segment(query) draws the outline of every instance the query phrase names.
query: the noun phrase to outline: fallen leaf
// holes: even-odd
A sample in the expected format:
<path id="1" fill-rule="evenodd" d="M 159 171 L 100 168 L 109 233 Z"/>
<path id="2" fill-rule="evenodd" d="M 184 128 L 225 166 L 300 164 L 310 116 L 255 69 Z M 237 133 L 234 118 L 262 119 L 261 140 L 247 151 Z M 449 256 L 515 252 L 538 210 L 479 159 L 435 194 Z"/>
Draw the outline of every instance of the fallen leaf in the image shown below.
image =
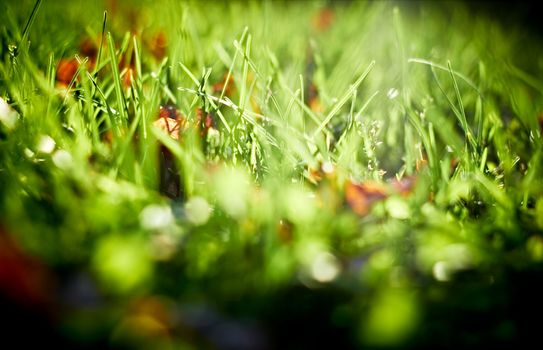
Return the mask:
<path id="1" fill-rule="evenodd" d="M 313 27 L 318 31 L 324 31 L 328 29 L 332 26 L 335 21 L 335 14 L 334 10 L 328 7 L 325 7 L 317 12 L 313 19 Z"/>
<path id="2" fill-rule="evenodd" d="M 232 75 L 228 78 L 228 74 L 225 74 L 222 79 L 222 80 L 216 83 L 212 86 L 212 89 L 213 93 L 218 94 L 222 93 L 223 89 L 225 90 L 225 96 L 231 97 L 230 96 L 232 95 L 234 88 L 234 79 Z"/>
<path id="3" fill-rule="evenodd" d="M 53 277 L 50 272 L 43 263 L 38 260 L 27 255 L 19 246 L 15 240 L 11 237 L 0 227 L 0 294 L 6 296 L 15 301 L 24 305 L 40 308 L 47 307 L 53 300 Z"/>
<path id="4" fill-rule="evenodd" d="M 123 85 L 126 89 L 130 87 L 135 76 L 135 70 L 132 68 L 130 67 L 126 69 L 122 80 L 123 84 Z"/>
<path id="5" fill-rule="evenodd" d="M 215 122 L 211 114 L 212 113 L 205 113 L 202 108 L 197 108 L 196 112 L 197 122 L 197 126 L 200 131 L 200 136 L 205 136 L 210 128 L 215 127 Z"/>
<path id="6" fill-rule="evenodd" d="M 153 57 L 158 60 L 162 60 L 166 55 L 168 45 L 168 41 L 166 36 L 164 32 L 160 31 L 153 36 L 148 42 L 147 40 L 147 46 Z"/>
<path id="7" fill-rule="evenodd" d="M 377 201 L 387 198 L 388 194 L 385 187 L 379 183 L 371 181 L 369 181 L 362 183 L 354 183 L 351 181 L 347 181 L 345 185 L 345 199 L 348 204 L 355 213 L 361 216 L 365 216 L 370 210 L 372 205 Z"/>
<path id="8" fill-rule="evenodd" d="M 423 168 L 427 166 L 428 162 L 426 159 L 417 159 L 416 162 L 416 168 L 417 172 L 420 172 Z"/>
<path id="9" fill-rule="evenodd" d="M 63 58 L 59 62 L 56 73 L 56 81 L 62 85 L 67 86 L 71 83 L 77 71 L 79 66 L 78 61 L 74 58 L 69 59 Z"/>
<path id="10" fill-rule="evenodd" d="M 159 118 L 152 124 L 164 131 L 174 139 L 179 140 L 180 136 L 180 132 L 183 128 L 185 123 L 184 119 L 176 108 L 172 106 L 167 105 L 160 107 Z"/>
<path id="11" fill-rule="evenodd" d="M 93 39 L 87 37 L 87 38 L 83 39 L 80 44 L 79 47 L 79 51 L 81 55 L 81 56 L 85 57 L 89 59 L 89 68 L 94 68 L 96 61 L 98 53 L 98 47 L 96 43 Z"/>

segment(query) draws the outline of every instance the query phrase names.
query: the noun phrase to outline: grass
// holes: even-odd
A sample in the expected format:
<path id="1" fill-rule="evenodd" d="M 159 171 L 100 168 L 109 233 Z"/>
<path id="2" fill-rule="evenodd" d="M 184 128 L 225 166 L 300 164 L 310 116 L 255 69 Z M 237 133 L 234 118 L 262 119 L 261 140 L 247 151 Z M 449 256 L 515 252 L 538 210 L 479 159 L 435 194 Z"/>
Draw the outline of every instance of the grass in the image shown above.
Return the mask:
<path id="1" fill-rule="evenodd" d="M 543 63 L 539 38 L 519 27 L 505 27 L 490 17 L 476 16 L 460 3 L 346 2 L 158 2 L 7 2 L 0 4 L 0 98 L 0 171 L 1 249 L 0 289 L 2 296 L 28 312 L 27 319 L 38 319 L 30 332 L 39 332 L 43 315 L 53 315 L 47 340 L 74 347 L 183 348 L 303 348 L 328 344 L 341 348 L 400 348 L 448 346 L 518 345 L 538 338 L 537 325 L 523 315 L 529 311 L 538 315 L 543 311 L 539 296 L 543 256 L 542 91 Z M 161 105 L 178 111 L 179 138 L 172 137 L 159 119 Z M 13 315 L 12 334 L 25 334 Z"/>

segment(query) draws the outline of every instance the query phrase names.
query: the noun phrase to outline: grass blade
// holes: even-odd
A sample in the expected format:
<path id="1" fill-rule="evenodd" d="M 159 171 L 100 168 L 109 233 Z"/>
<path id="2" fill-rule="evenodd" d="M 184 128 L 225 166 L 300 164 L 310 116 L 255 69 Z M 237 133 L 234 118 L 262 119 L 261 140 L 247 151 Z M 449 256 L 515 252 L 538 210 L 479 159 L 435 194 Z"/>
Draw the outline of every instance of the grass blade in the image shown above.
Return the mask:
<path id="1" fill-rule="evenodd" d="M 355 82 L 355 83 L 351 85 L 347 91 L 340 100 L 336 103 L 332 109 L 318 127 L 313 133 L 313 137 L 316 137 L 326 126 L 330 121 L 339 111 L 343 106 L 351 97 L 353 93 L 364 80 L 372 69 L 375 64 L 375 61 L 372 61 L 366 70 L 362 74 Z"/>
<path id="2" fill-rule="evenodd" d="M 111 33 L 108 33 L 108 44 L 112 70 L 114 86 L 116 94 L 117 99 L 118 117 L 116 121 L 116 126 L 126 126 L 128 119 L 125 102 L 125 96 L 124 96 L 122 84 L 118 68 L 118 64 L 115 51 L 113 39 Z"/>
<path id="3" fill-rule="evenodd" d="M 38 11 L 42 2 L 42 0 L 37 0 L 35 3 L 30 15 L 24 28 L 22 34 L 21 40 L 19 46 L 20 47 L 24 47 L 26 50 L 26 46 L 25 42 L 27 41 L 30 30 L 35 19 Z"/>
<path id="4" fill-rule="evenodd" d="M 407 63 L 417 63 L 422 64 L 445 71 L 450 71 L 450 69 L 449 68 L 431 61 L 420 58 L 409 58 Z M 472 88 L 480 95 L 482 96 L 481 92 L 472 80 L 467 77 L 459 72 L 453 71 L 453 74 L 461 79 L 465 82 Z"/>

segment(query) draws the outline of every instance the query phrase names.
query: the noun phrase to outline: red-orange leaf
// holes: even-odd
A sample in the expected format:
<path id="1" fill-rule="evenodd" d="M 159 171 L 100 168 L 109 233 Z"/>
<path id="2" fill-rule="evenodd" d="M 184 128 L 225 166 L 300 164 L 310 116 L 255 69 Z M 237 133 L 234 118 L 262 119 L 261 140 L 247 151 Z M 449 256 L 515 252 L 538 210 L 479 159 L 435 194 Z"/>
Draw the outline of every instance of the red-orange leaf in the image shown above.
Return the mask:
<path id="1" fill-rule="evenodd" d="M 185 120 L 176 108 L 172 106 L 160 106 L 159 117 L 153 124 L 159 128 L 163 130 L 174 139 L 179 140 L 180 132 L 184 128 Z"/>
<path id="2" fill-rule="evenodd" d="M 59 62 L 56 73 L 56 81 L 63 85 L 68 86 L 74 77 L 78 69 L 79 64 L 75 58 L 70 59 L 61 59 Z"/>
<path id="3" fill-rule="evenodd" d="M 328 7 L 322 9 L 318 12 L 317 13 L 313 19 L 313 27 L 319 31 L 324 31 L 331 27 L 333 24 L 335 20 L 335 14 L 334 10 Z"/>
<path id="4" fill-rule="evenodd" d="M 205 113 L 202 108 L 198 108 L 196 111 L 197 121 L 197 126 L 200 131 L 200 135 L 205 136 L 210 128 L 214 127 L 214 121 L 212 115 L 209 113 Z"/>
<path id="5" fill-rule="evenodd" d="M 365 182 L 360 184 L 347 181 L 345 185 L 345 199 L 348 204 L 355 213 L 361 216 L 367 215 L 374 202 L 384 199 L 389 196 L 385 187 L 379 183 L 371 181 Z"/>
<path id="6" fill-rule="evenodd" d="M 212 86 L 213 93 L 218 94 L 220 94 L 223 90 L 224 88 L 225 92 L 225 96 L 231 97 L 230 96 L 232 95 L 234 87 L 234 79 L 232 75 L 229 78 L 227 82 L 227 76 L 229 75 L 225 74 L 222 80 L 216 83 Z"/>
<path id="7" fill-rule="evenodd" d="M 156 33 L 148 43 L 147 45 L 152 55 L 158 60 L 162 60 L 166 55 L 167 48 L 168 44 L 167 38 L 164 32 L 160 31 L 161 32 Z"/>

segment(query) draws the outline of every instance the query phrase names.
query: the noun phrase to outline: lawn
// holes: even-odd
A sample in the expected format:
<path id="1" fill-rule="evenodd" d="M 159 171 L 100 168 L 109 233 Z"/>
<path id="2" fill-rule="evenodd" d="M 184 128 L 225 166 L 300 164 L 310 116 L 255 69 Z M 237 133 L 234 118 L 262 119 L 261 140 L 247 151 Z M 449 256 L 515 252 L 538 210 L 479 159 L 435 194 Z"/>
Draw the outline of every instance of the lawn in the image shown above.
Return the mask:
<path id="1" fill-rule="evenodd" d="M 341 1 L 50 1 L 10 0 L 0 3 L 0 295 L 2 343 L 18 342 L 20 349 L 35 344 L 74 349 L 380 349 L 518 347 L 540 339 L 543 299 L 543 47 L 540 34 L 520 23 L 503 21 L 461 2 Z"/>

